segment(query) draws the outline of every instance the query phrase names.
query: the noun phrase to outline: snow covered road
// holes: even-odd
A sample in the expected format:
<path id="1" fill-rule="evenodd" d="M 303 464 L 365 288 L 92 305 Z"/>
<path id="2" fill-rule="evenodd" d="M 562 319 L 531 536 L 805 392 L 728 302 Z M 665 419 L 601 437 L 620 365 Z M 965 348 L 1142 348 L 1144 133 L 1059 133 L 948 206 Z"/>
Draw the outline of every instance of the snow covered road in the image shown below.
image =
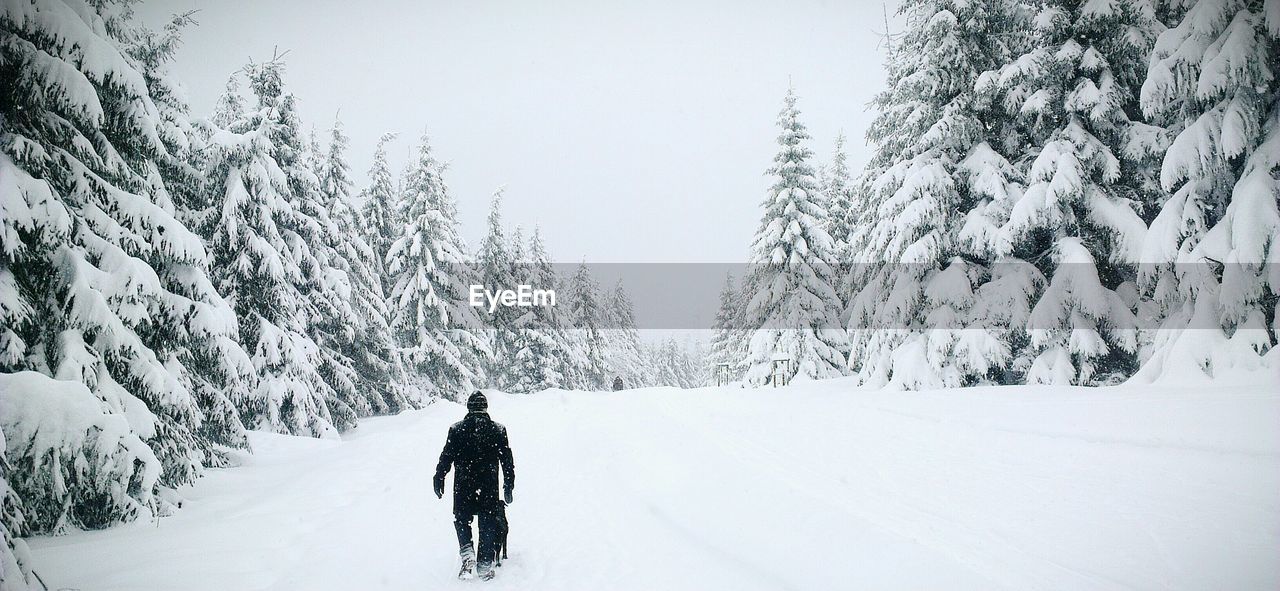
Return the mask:
<path id="1" fill-rule="evenodd" d="M 1275 386 L 1196 389 L 1019 387 L 916 393 L 863 393 L 840 380 L 774 390 L 654 389 L 612 393 L 547 392 L 522 398 L 491 394 L 492 416 L 508 426 L 517 466 L 516 499 L 509 509 L 511 558 L 488 587 L 518 589 L 1276 589 L 1280 581 L 1280 397 Z M 256 434 L 256 453 L 240 468 L 213 471 L 188 492 L 186 506 L 171 518 L 104 531 L 30 540 L 38 570 L 52 589 L 449 589 L 482 584 L 453 581 L 457 560 L 449 502 L 431 494 L 430 476 L 448 424 L 463 416 L 459 405 L 444 403 L 417 412 L 369 420 L 341 443 Z"/>

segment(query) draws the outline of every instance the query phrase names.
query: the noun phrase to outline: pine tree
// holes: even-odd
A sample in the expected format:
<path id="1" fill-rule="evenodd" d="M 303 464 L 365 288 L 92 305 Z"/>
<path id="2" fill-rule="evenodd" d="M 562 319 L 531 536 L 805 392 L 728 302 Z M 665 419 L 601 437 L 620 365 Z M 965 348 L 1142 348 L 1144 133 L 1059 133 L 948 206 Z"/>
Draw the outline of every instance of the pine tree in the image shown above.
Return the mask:
<path id="1" fill-rule="evenodd" d="M 578 266 L 568 285 L 569 299 L 568 323 L 572 328 L 576 346 L 583 361 L 578 381 L 574 382 L 574 387 L 579 389 L 596 390 L 604 388 L 608 371 L 605 344 L 601 330 L 603 316 L 598 285 L 590 273 L 585 261 Z"/>
<path id="2" fill-rule="evenodd" d="M 836 286 L 837 294 L 842 306 L 850 301 L 854 293 L 855 281 L 852 259 L 854 255 L 850 242 L 859 219 L 859 213 L 855 208 L 854 188 L 849 171 L 845 149 L 846 138 L 841 132 L 837 137 L 830 167 L 826 180 L 822 186 L 824 198 L 824 207 L 828 214 L 826 228 L 836 247 L 835 260 L 838 264 Z M 847 316 L 842 309 L 841 321 L 847 323 Z"/>
<path id="3" fill-rule="evenodd" d="M 30 533 L 27 524 L 22 500 L 9 484 L 8 475 L 12 470 L 6 458 L 8 448 L 4 430 L 0 428 L 0 543 L 0 590 L 9 591 L 35 591 L 39 588 L 33 570 L 33 561 L 28 546 L 21 538 Z"/>
<path id="4" fill-rule="evenodd" d="M 317 172 L 321 157 L 318 141 L 305 141 L 297 109 L 297 98 L 283 88 L 283 63 L 276 58 L 268 64 L 250 67 L 251 83 L 260 105 L 270 105 L 272 156 L 284 174 L 291 202 L 297 209 L 295 231 L 308 255 L 310 264 L 302 266 L 302 281 L 298 283 L 308 311 L 306 333 L 316 343 L 317 369 L 322 380 L 318 387 L 328 409 L 331 422 L 340 431 L 355 428 L 358 417 L 372 414 L 369 401 L 357 386 L 358 379 L 352 360 L 343 354 L 358 322 L 351 301 L 352 286 L 346 270 L 349 265 L 337 248 L 345 239 L 325 202 Z"/>
<path id="5" fill-rule="evenodd" d="M 117 436 L 145 440 L 135 452 L 158 459 L 156 476 L 129 488 L 133 467 L 60 483 L 48 478 L 27 486 L 10 481 L 29 508 L 32 523 L 83 525 L 65 521 L 66 516 L 83 515 L 92 492 L 116 490 L 118 503 L 104 497 L 91 521 L 98 527 L 167 506 L 153 494 L 158 486 L 175 487 L 192 482 L 215 444 L 203 430 L 204 413 L 191 384 L 197 377 L 187 366 L 200 351 L 218 349 L 235 321 L 206 278 L 207 254 L 200 240 L 179 221 L 161 175 L 161 161 L 177 124 L 151 95 L 163 54 L 141 51 L 142 33 L 129 22 L 126 9 L 109 28 L 103 15 L 122 12 L 107 4 L 78 10 L 53 0 L 6 4 L 0 15 L 0 115 L 5 127 L 0 141 L 0 372 L 28 370 L 87 386 L 63 401 L 80 406 L 78 394 L 125 429 Z M 93 461 L 94 449 L 66 449 L 68 462 Z M 44 504 L 47 498 L 66 498 L 68 505 Z"/>
<path id="6" fill-rule="evenodd" d="M 626 387 L 632 388 L 644 383 L 646 372 L 640 350 L 640 344 L 633 304 L 620 278 L 604 301 L 601 333 L 605 344 L 608 373 L 611 383 L 613 376 L 622 378 Z"/>
<path id="7" fill-rule="evenodd" d="M 812 154 L 805 144 L 810 137 L 800 120 L 794 92 L 789 90 L 778 119 L 780 148 L 768 173 L 776 179 L 762 205 L 765 210 L 752 246 L 752 271 L 747 318 L 750 326 L 758 327 L 750 342 L 748 379 L 762 384 L 771 373 L 771 361 L 775 355 L 789 356 L 797 373 L 813 378 L 839 377 L 844 363 L 845 334 L 839 323 L 839 303 L 833 286 L 835 281 L 835 244 L 825 230 L 826 212 L 821 206 L 810 160 Z"/>
<path id="8" fill-rule="evenodd" d="M 320 157 L 317 165 L 323 201 L 337 227 L 340 237 L 335 246 L 351 287 L 350 299 L 355 315 L 355 325 L 350 333 L 342 335 L 340 350 L 352 362 L 357 388 L 367 402 L 360 408 L 376 414 L 396 412 L 412 405 L 396 382 L 401 378 L 402 370 L 393 351 L 393 339 L 387 320 L 387 312 L 380 271 L 382 267 L 374 251 L 363 238 L 364 219 L 351 201 L 352 184 L 345 155 L 350 139 L 342 132 L 341 121 L 335 117 L 327 151 Z"/>
<path id="9" fill-rule="evenodd" d="M 836 244 L 838 260 L 843 263 L 847 260 L 848 242 L 855 219 L 852 198 L 852 187 L 845 149 L 845 137 L 842 132 L 837 137 L 830 167 L 823 187 L 824 207 L 828 213 L 826 230 Z"/>
<path id="10" fill-rule="evenodd" d="M 1153 197 L 1132 168 L 1141 162 L 1128 158 L 1124 148 L 1136 127 L 1129 114 L 1137 112 L 1137 90 L 1150 41 L 1157 26 L 1148 10 L 1138 4 L 1044 2 L 1033 15 L 1035 38 L 1029 49 L 980 83 L 978 89 L 999 88 L 1003 105 L 1034 150 L 1024 158 L 1027 189 L 1016 199 L 999 233 L 997 253 L 1037 262 L 1049 281 L 1031 313 L 1029 324 L 1034 361 L 1027 373 L 1028 382 L 1094 384 L 1130 374 L 1136 363 L 1136 321 L 1127 292 L 1134 292 L 1132 263 L 1136 262 L 1147 227 L 1141 214 Z"/>
<path id="11" fill-rule="evenodd" d="M 517 225 L 512 232 L 510 240 L 507 246 L 507 250 L 510 261 L 511 268 L 509 272 L 514 282 L 518 284 L 518 278 L 527 273 L 521 268 L 529 263 L 528 259 L 529 255 L 526 251 L 523 226 Z M 516 317 L 523 314 L 520 312 L 515 312 Z"/>
<path id="12" fill-rule="evenodd" d="M 386 133 L 380 139 L 374 154 L 374 161 L 368 173 L 372 183 L 361 191 L 360 200 L 363 204 L 363 234 L 375 257 L 375 265 L 373 269 L 382 280 L 382 290 L 384 294 L 389 292 L 392 286 L 386 270 L 387 255 L 392 242 L 398 237 L 403 224 L 400 213 L 400 189 L 393 180 L 386 156 L 386 145 L 397 137 L 395 133 Z"/>
<path id="13" fill-rule="evenodd" d="M 141 518 L 148 518 L 165 509 L 165 502 L 158 495 L 163 463 L 143 440 L 152 438 L 155 417 L 136 399 L 132 399 L 127 413 L 106 406 L 78 380 L 56 379 L 31 370 L 0 374 L 0 427 L 6 442 L 5 461 L 21 469 L 6 472 L 7 482 L 12 488 L 7 500 L 20 500 L 21 506 L 5 506 L 4 524 L 15 532 L 62 535 L 78 529 L 99 529 Z"/>
<path id="14" fill-rule="evenodd" d="M 673 337 L 669 337 L 647 348 L 646 354 L 649 358 L 649 363 L 653 368 L 655 379 L 652 385 L 682 388 L 692 388 L 704 386 L 710 381 L 710 368 L 700 361 L 705 357 L 705 353 L 696 342 L 691 349 L 687 341 L 682 344 Z"/>
<path id="15" fill-rule="evenodd" d="M 1161 34 L 1156 42 L 1141 91 L 1142 112 L 1174 139 L 1167 144 L 1159 134 L 1143 145 L 1164 152 L 1159 184 L 1169 194 L 1150 226 L 1142 250 L 1139 283 L 1158 305 L 1156 340 L 1141 376 L 1145 381 L 1160 378 L 1185 379 L 1189 367 L 1211 376 L 1237 364 L 1250 367 L 1277 342 L 1276 305 L 1279 282 L 1265 271 L 1280 247 L 1280 213 L 1276 213 L 1280 186 L 1276 172 L 1280 149 L 1280 87 L 1279 20 L 1268 21 L 1260 2 L 1233 1 L 1192 3 L 1175 26 Z"/>
<path id="16" fill-rule="evenodd" d="M 693 339 L 686 341 L 682 349 L 684 360 L 684 388 L 699 388 L 712 384 L 712 368 L 709 363 L 705 345 L 700 340 Z"/>
<path id="17" fill-rule="evenodd" d="M 668 337 L 658 342 L 650 344 L 646 349 L 646 354 L 648 358 L 648 363 L 653 372 L 651 386 L 658 387 L 668 386 L 673 387 L 677 386 L 678 379 L 675 373 L 675 365 L 673 357 L 674 341 Z"/>
<path id="18" fill-rule="evenodd" d="M 272 156 L 285 174 L 291 197 L 300 214 L 296 231 L 317 264 L 303 267 L 303 280 L 298 286 L 306 296 L 308 315 L 307 334 L 317 344 L 318 370 L 323 380 L 322 393 L 333 423 L 340 431 L 355 428 L 358 417 L 373 414 L 372 400 L 380 404 L 380 398 L 368 396 L 358 385 L 360 378 L 349 354 L 359 320 L 353 304 L 351 266 L 346 257 L 348 243 L 339 219 L 343 214 L 342 205 L 333 201 L 321 186 L 321 173 L 326 163 L 326 154 L 319 141 L 314 127 L 304 135 L 293 95 L 282 91 L 282 83 L 273 113 L 277 123 L 272 127 L 273 149 Z"/>
<path id="19" fill-rule="evenodd" d="M 523 227 L 517 224 L 512 230 L 506 248 L 509 265 L 505 272 L 511 288 L 527 283 L 534 270 L 531 265 L 531 252 L 526 246 Z M 516 355 L 515 333 L 530 320 L 530 311 L 500 305 L 492 315 L 497 317 L 496 321 L 508 327 L 501 332 L 501 344 L 507 348 L 507 358 Z M 504 374 L 501 381 L 505 383 L 514 383 L 520 380 L 514 372 L 519 370 L 510 364 L 501 364 L 495 360 L 493 364 L 496 369 Z M 496 332 L 492 335 L 496 338 L 500 335 Z"/>
<path id="20" fill-rule="evenodd" d="M 338 437 L 326 399 L 330 388 L 320 376 L 321 351 L 308 332 L 314 311 L 309 296 L 315 287 L 312 282 L 323 266 L 308 246 L 315 221 L 307 216 L 280 160 L 290 161 L 298 156 L 291 153 L 289 121 L 283 119 L 282 65 L 275 60 L 245 68 L 258 103 L 227 129 L 217 130 L 209 140 L 206 174 L 210 192 L 219 196 L 207 213 L 209 221 L 203 230 L 213 257 L 213 274 L 218 291 L 235 303 L 241 345 L 250 352 L 258 380 L 254 388 L 235 401 L 245 425 L 274 432 L 330 438 Z"/>
<path id="21" fill-rule="evenodd" d="M 406 362 L 438 394 L 451 397 L 463 396 L 485 383 L 485 367 L 491 352 L 481 336 L 483 325 L 474 308 L 469 305 L 467 293 L 474 280 L 465 245 L 458 233 L 455 204 L 443 180 L 445 165 L 434 158 L 428 138 L 424 133 L 415 161 L 411 164 L 404 187 L 405 211 L 408 222 L 388 253 L 387 260 L 393 286 L 389 296 L 394 328 Z"/>
<path id="22" fill-rule="evenodd" d="M 855 191 L 855 226 L 849 231 L 849 258 L 854 264 L 842 290 L 854 296 L 847 309 L 851 343 L 849 365 L 864 383 L 909 388 L 954 387 L 986 379 L 1010 362 L 1018 330 L 1001 330 L 977 312 L 975 293 L 991 278 L 997 254 L 994 249 L 996 232 L 1018 191 L 1016 171 L 1003 155 L 1006 119 L 987 113 L 991 92 L 975 93 L 975 82 L 1010 56 L 1019 25 L 1007 1 L 953 2 L 949 0 L 915 0 L 901 5 L 908 26 L 889 54 L 887 88 L 874 99 L 880 112 L 867 135 L 879 146 Z"/>
<path id="23" fill-rule="evenodd" d="M 507 359 L 512 370 L 506 374 L 509 380 L 505 385 L 511 392 L 526 393 L 558 387 L 568 388 L 572 378 L 569 366 L 576 363 L 573 349 L 563 329 L 559 311 L 556 306 L 534 306 L 511 327 L 511 342 Z M 516 278 L 536 289 L 555 290 L 558 282 L 539 230 L 535 228 L 529 247 L 528 264 L 518 267 L 521 271 Z"/>
<path id="24" fill-rule="evenodd" d="M 210 120 L 211 125 L 221 129 L 228 129 L 243 117 L 246 107 L 241 91 L 238 75 L 234 74 L 228 78 L 223 92 L 219 97 Z"/>
<path id="25" fill-rule="evenodd" d="M 720 294 L 720 304 L 715 318 L 714 329 L 709 354 L 713 369 L 722 364 L 728 364 L 731 379 L 736 380 L 741 378 L 746 369 L 750 334 L 741 323 L 742 308 L 740 295 L 733 274 L 728 272 Z"/>
<path id="26" fill-rule="evenodd" d="M 512 288 L 518 284 L 517 275 L 525 274 L 511 254 L 512 244 L 506 239 L 502 225 L 501 208 L 504 190 L 500 187 L 493 195 L 487 221 L 487 232 L 477 255 L 481 284 L 491 290 Z M 489 374 L 491 387 L 510 388 L 515 380 L 514 369 L 510 362 L 515 347 L 513 322 L 516 318 L 515 312 L 510 308 L 502 306 L 491 311 L 485 310 L 482 315 L 487 328 L 486 339 L 492 353 Z"/>
<path id="27" fill-rule="evenodd" d="M 237 327 L 233 311 L 207 280 L 209 269 L 181 265 L 160 267 L 155 270 L 163 285 L 177 297 L 187 298 L 177 309 L 186 309 L 187 315 L 150 323 L 149 330 L 155 342 L 166 343 L 166 351 L 156 351 L 172 367 L 179 367 L 179 379 L 195 398 L 204 418 L 196 433 L 203 442 L 204 463 L 223 466 L 229 462 L 222 448 L 249 449 L 247 436 L 231 398 L 253 379 L 253 369 L 248 356 L 236 341 Z M 175 15 L 162 31 L 134 28 L 126 46 L 129 54 L 138 62 L 160 117 L 157 132 L 166 149 L 154 157 L 155 170 L 149 177 L 157 202 L 190 228 L 197 228 L 202 221 L 201 211 L 208 206 L 200 162 L 206 133 L 193 124 L 179 84 L 168 68 L 180 43 L 181 30 L 195 22 L 190 13 Z"/>

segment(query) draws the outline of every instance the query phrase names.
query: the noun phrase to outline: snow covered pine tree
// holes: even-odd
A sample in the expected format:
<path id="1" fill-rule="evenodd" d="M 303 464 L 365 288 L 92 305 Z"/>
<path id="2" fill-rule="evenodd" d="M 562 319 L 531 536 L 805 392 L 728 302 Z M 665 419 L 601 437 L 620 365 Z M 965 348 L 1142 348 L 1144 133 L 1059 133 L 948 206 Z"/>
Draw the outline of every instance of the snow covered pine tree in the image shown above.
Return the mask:
<path id="1" fill-rule="evenodd" d="M 363 235 L 374 254 L 374 270 L 383 282 L 382 289 L 383 294 L 389 293 L 392 286 L 385 270 L 385 261 L 391 245 L 398 236 L 403 223 L 403 218 L 397 188 L 393 181 L 386 155 L 386 145 L 397 137 L 395 133 L 387 133 L 381 137 L 374 152 L 373 163 L 368 173 L 372 183 L 361 192 L 359 201 L 363 203 Z"/>
<path id="2" fill-rule="evenodd" d="M 226 385 L 238 375 L 235 317 L 207 278 L 208 255 L 200 239 L 181 223 L 167 181 L 182 195 L 188 128 L 180 101 L 169 94 L 164 68 L 183 18 L 161 34 L 134 27 L 127 3 L 102 3 L 80 10 L 56 0 L 2 3 L 0 18 L 0 150 L 0 373 L 0 417 L 6 440 L 7 477 L 5 523 L 9 535 L 102 527 L 167 510 L 171 489 L 193 481 L 205 462 L 217 462 L 216 446 L 244 446 L 243 429 L 225 406 Z"/>
<path id="3" fill-rule="evenodd" d="M 479 266 L 480 284 L 489 289 L 507 289 L 521 282 L 524 277 L 517 277 L 525 272 L 513 258 L 502 224 L 502 201 L 505 191 L 501 187 L 493 193 L 487 221 L 487 232 L 476 256 Z M 492 354 L 488 371 L 490 386 L 508 389 L 521 379 L 516 369 L 507 361 L 511 359 L 517 345 L 513 344 L 516 328 L 512 325 L 516 317 L 515 310 L 504 305 L 491 310 L 485 309 L 480 312 L 486 326 L 486 340 Z"/>
<path id="4" fill-rule="evenodd" d="M 339 333 L 338 346 L 340 353 L 351 361 L 356 389 L 362 393 L 357 408 L 361 415 L 395 412 L 412 406 L 402 388 L 403 372 L 398 356 L 393 353 L 393 338 L 387 319 L 388 315 L 383 289 L 383 265 L 378 262 L 378 256 L 362 235 L 365 223 L 361 213 L 351 201 L 351 182 L 345 156 L 349 140 L 342 130 L 341 121 L 335 118 L 327 151 L 318 158 L 317 169 L 323 201 L 338 232 L 334 246 L 337 251 L 337 261 L 345 272 L 351 288 L 349 296 L 355 325 L 350 333 Z"/>
<path id="5" fill-rule="evenodd" d="M 1031 312 L 1028 323 L 1034 359 L 1025 377 L 1028 383 L 1098 384 L 1116 381 L 1133 373 L 1137 362 L 1135 267 L 1147 227 L 1140 215 L 1155 198 L 1132 168 L 1137 163 L 1124 148 L 1137 127 L 1128 114 L 1136 112 L 1137 92 L 1145 57 L 1157 26 L 1150 13 L 1138 3 L 1084 3 L 1048 1 L 1038 6 L 1030 18 L 1035 36 L 1027 49 L 1006 65 L 978 81 L 978 92 L 995 91 L 1022 138 L 1035 149 L 1019 157 L 1019 165 L 1025 167 L 1026 189 L 1015 201 L 999 233 L 997 253 L 1035 262 L 1049 281 Z"/>
<path id="6" fill-rule="evenodd" d="M 582 363 L 577 350 L 572 344 L 564 328 L 561 314 L 556 306 L 533 306 L 512 325 L 509 356 L 514 362 L 509 378 L 511 391 L 524 393 L 533 392 L 555 387 L 568 388 Z M 516 277 L 539 289 L 555 289 L 558 280 L 542 239 L 540 230 L 535 228 L 529 247 L 528 264 L 517 267 L 527 273 L 527 279 L 522 275 Z"/>
<path id="7" fill-rule="evenodd" d="M 907 26 L 889 52 L 887 89 L 874 98 L 880 112 L 867 133 L 878 148 L 856 189 L 860 217 L 849 235 L 851 271 L 846 288 L 854 296 L 848 307 L 851 344 L 849 366 L 867 385 L 912 388 L 955 387 L 993 378 L 1012 360 L 1026 321 L 1016 311 L 1029 309 L 1036 281 L 1013 281 L 1007 274 L 1031 268 L 1005 258 L 996 263 L 996 233 L 1014 199 L 1020 194 L 1014 167 L 1001 155 L 1009 130 L 1002 113 L 983 110 L 988 98 L 975 93 L 974 84 L 983 72 L 1000 66 L 1010 55 L 1009 43 L 1020 35 L 1011 5 L 1005 0 L 954 2 L 947 0 L 915 0 L 900 5 Z"/>
<path id="8" fill-rule="evenodd" d="M 607 365 L 611 374 L 617 378 L 622 379 L 624 386 L 633 388 L 644 384 L 648 373 L 641 354 L 641 344 L 637 327 L 633 304 L 620 278 L 612 290 L 607 295 L 604 302 L 602 335 L 605 342 Z"/>
<path id="9" fill-rule="evenodd" d="M 1159 184 L 1168 194 L 1143 241 L 1139 282 L 1155 304 L 1151 321 L 1158 326 L 1137 379 L 1147 382 L 1213 376 L 1234 366 L 1258 368 L 1259 355 L 1275 350 L 1280 286 L 1280 174 L 1280 52 L 1280 12 L 1265 13 L 1261 1 L 1191 2 L 1178 23 L 1158 37 L 1141 91 L 1142 111 L 1172 137 L 1172 142 L 1152 141 L 1148 149 L 1164 150 Z"/>
<path id="10" fill-rule="evenodd" d="M 214 304 L 202 312 L 208 319 L 198 322 L 155 322 L 149 328 L 168 345 L 183 368 L 183 385 L 191 391 L 204 414 L 198 433 L 212 444 L 206 447 L 206 463 L 222 466 L 228 463 L 225 449 L 249 449 L 248 438 L 231 397 L 254 380 L 254 372 L 248 356 L 237 342 L 237 326 L 233 311 L 207 280 L 207 270 L 178 265 L 156 268 L 157 274 L 172 291 L 185 294 L 190 300 Z M 135 29 L 127 49 L 140 63 L 154 102 L 161 116 L 158 132 L 168 152 L 155 155 L 155 163 L 164 184 L 156 186 L 157 199 L 170 198 L 179 220 L 195 231 L 204 218 L 202 214 L 209 204 L 201 169 L 207 130 L 192 123 L 180 84 L 169 71 L 168 67 L 180 42 L 179 34 L 183 27 L 195 23 L 189 13 L 174 17 L 161 33 L 142 28 Z"/>
<path id="11" fill-rule="evenodd" d="M 427 388 L 445 397 L 457 397 L 471 392 L 484 383 L 490 350 L 480 336 L 483 326 L 475 309 L 467 301 L 468 286 L 476 283 L 465 245 L 457 231 L 456 207 L 443 180 L 445 165 L 433 157 L 428 137 L 424 134 L 406 178 L 404 212 L 408 221 L 388 252 L 386 269 L 391 276 L 390 308 L 402 355 L 426 383 Z"/>
<path id="12" fill-rule="evenodd" d="M 742 325 L 743 306 L 733 273 L 727 273 L 720 295 L 719 306 L 716 316 L 710 347 L 710 361 L 714 367 L 724 364 L 728 364 L 730 380 L 739 380 L 746 372 L 751 332 Z"/>
<path id="13" fill-rule="evenodd" d="M 606 385 L 607 366 L 605 344 L 601 330 L 603 311 L 600 302 L 599 288 L 586 263 L 582 261 L 568 283 L 569 303 L 568 321 L 574 337 L 574 344 L 584 362 L 578 381 L 572 386 L 579 389 L 593 390 L 603 389 Z"/>
<path id="14" fill-rule="evenodd" d="M 230 128 L 215 130 L 209 141 L 205 178 L 220 197 L 210 208 L 208 225 L 203 229 L 214 259 L 213 276 L 220 293 L 233 300 L 240 325 L 240 342 L 251 354 L 257 377 L 256 385 L 236 401 L 245 425 L 276 432 L 331 438 L 339 436 L 326 400 L 330 388 L 320 376 L 321 350 L 308 334 L 312 302 L 307 294 L 318 288 L 325 268 L 309 248 L 308 238 L 317 222 L 308 216 L 278 158 L 296 158 L 287 142 L 294 131 L 286 118 L 281 64 L 273 61 L 249 66 L 246 70 L 258 104 L 231 124 Z"/>
<path id="15" fill-rule="evenodd" d="M 826 216 L 809 161 L 812 154 L 805 144 L 810 137 L 800 121 L 794 91 L 789 89 L 779 116 L 779 151 L 769 172 L 776 180 L 762 204 L 764 212 L 751 249 L 752 272 L 749 281 L 748 326 L 758 327 L 751 340 L 747 380 L 761 384 L 770 377 L 773 356 L 782 354 L 792 360 L 792 373 L 815 379 L 837 377 L 843 374 L 846 339 L 844 330 L 839 325 L 840 306 L 834 287 L 836 280 L 836 247 L 826 229 Z"/>

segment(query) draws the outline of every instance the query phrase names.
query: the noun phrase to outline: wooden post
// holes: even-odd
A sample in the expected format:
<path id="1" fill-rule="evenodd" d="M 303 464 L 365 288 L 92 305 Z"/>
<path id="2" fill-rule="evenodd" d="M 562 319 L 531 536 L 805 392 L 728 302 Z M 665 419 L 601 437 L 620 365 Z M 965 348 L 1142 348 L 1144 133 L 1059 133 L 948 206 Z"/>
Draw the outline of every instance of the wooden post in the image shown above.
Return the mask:
<path id="1" fill-rule="evenodd" d="M 774 388 L 779 387 L 786 386 L 789 380 L 790 374 L 790 359 L 784 356 L 775 356 L 772 362 L 772 372 L 771 381 Z"/>

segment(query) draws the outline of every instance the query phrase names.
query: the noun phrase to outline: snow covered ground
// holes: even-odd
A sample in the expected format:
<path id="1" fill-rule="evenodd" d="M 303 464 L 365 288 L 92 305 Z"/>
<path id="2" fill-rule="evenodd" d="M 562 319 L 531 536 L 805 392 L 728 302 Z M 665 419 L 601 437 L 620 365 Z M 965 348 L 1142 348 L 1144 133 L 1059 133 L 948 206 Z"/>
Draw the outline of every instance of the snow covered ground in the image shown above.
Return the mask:
<path id="1" fill-rule="evenodd" d="M 854 392 L 846 380 L 802 384 L 779 390 L 653 389 L 614 393 L 547 392 L 522 397 L 491 395 L 493 417 L 508 426 L 517 464 L 516 498 L 509 510 L 512 556 L 490 588 L 549 589 L 1276 589 L 1280 582 L 1280 382 L 1234 387 L 1085 389 L 1064 387 L 1011 387 L 912 393 Z M 432 496 L 429 478 L 448 425 L 464 414 L 459 406 L 442 402 L 424 410 L 368 421 L 342 442 L 255 434 L 256 453 L 242 467 L 214 471 L 188 492 L 186 506 L 171 518 L 104 531 L 30 540 L 38 570 L 53 589 L 449 589 L 481 584 L 454 581 L 457 560 L 449 502 Z"/>

